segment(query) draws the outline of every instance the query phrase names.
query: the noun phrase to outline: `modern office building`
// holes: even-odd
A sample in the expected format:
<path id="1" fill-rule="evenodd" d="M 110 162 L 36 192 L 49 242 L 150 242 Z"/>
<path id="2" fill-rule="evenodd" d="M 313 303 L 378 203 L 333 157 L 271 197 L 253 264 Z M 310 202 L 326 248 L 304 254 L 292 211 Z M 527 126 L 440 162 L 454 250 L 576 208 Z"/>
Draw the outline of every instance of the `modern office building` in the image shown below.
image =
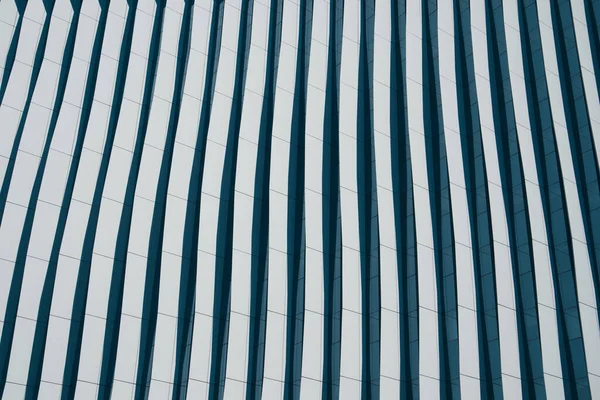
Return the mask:
<path id="1" fill-rule="evenodd" d="M 600 399 L 600 76 L 600 0 L 0 0 L 0 398 L 5 399 L 342 399 Z"/>

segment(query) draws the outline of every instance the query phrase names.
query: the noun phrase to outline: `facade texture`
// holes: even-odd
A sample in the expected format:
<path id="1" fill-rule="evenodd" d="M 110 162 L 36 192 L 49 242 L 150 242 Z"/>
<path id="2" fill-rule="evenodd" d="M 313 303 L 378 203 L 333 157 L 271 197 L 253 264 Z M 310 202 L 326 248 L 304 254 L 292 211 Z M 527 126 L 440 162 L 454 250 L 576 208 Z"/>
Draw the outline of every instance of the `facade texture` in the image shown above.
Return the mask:
<path id="1" fill-rule="evenodd" d="M 600 0 L 0 0 L 0 398 L 5 399 L 423 399 L 600 399 L 600 101 Z"/>

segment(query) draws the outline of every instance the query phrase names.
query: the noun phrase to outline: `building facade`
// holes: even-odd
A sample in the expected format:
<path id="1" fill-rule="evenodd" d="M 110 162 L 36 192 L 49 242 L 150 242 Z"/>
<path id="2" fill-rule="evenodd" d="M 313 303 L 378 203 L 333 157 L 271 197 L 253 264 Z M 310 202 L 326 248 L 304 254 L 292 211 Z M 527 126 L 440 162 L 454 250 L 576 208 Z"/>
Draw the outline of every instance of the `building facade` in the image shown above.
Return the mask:
<path id="1" fill-rule="evenodd" d="M 5 399 L 489 399 L 600 399 L 600 166 L 600 0 L 0 0 L 0 398 Z"/>

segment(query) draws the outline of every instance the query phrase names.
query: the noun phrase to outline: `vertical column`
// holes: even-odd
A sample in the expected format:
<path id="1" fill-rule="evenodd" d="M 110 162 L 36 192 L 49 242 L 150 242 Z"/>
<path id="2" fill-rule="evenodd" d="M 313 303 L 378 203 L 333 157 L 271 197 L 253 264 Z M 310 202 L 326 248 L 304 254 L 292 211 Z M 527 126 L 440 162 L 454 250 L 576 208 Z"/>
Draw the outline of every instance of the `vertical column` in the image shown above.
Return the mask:
<path id="1" fill-rule="evenodd" d="M 152 356 L 142 368 L 149 368 L 149 386 L 148 397 L 158 399 L 175 397 L 179 388 L 174 388 L 176 363 L 182 361 L 176 359 L 176 351 L 182 328 L 182 321 L 178 320 L 180 299 L 183 292 L 180 283 L 184 265 L 181 258 L 182 240 L 184 233 L 185 206 L 187 198 L 186 185 L 190 172 L 193 155 L 193 151 L 177 144 L 179 139 L 186 136 L 186 129 L 177 129 L 186 125 L 181 125 L 185 87 L 194 81 L 189 64 L 191 47 L 191 27 L 194 10 L 193 3 L 188 1 L 167 1 L 165 10 L 161 49 L 157 74 L 157 89 L 165 90 L 160 86 L 170 82 L 160 99 L 154 99 L 152 107 L 161 105 L 157 111 L 166 106 L 162 111 L 168 120 L 159 122 L 166 128 L 166 139 L 160 168 L 153 220 L 157 224 L 150 229 L 152 233 L 157 226 L 156 236 L 150 236 L 151 245 L 159 247 L 155 250 L 149 250 L 147 274 L 151 273 L 153 268 L 159 268 L 158 276 L 159 282 L 154 284 L 156 292 L 152 293 L 156 308 L 152 308 L 148 316 L 156 326 L 141 334 L 150 336 L 152 341 L 144 351 L 152 352 Z M 152 237 L 161 237 L 160 243 L 154 243 Z M 151 119 L 150 124 L 156 121 Z"/>
<path id="2" fill-rule="evenodd" d="M 392 1 L 385 0 L 375 3 L 374 59 L 373 64 L 373 118 L 377 195 L 379 222 L 380 294 L 380 349 L 380 395 L 381 399 L 400 398 L 400 330 L 398 272 L 395 224 L 401 222 L 394 219 L 394 206 L 391 164 L 390 111 L 391 43 Z"/>
<path id="3" fill-rule="evenodd" d="M 471 25 L 471 31 L 473 42 L 477 92 L 482 133 L 483 148 L 488 176 L 488 186 L 492 229 L 496 279 L 501 368 L 502 374 L 502 385 L 504 396 L 521 396 L 519 356 L 512 269 L 508 239 L 508 232 L 495 139 L 490 82 L 489 77 L 485 9 L 484 3 L 472 4 Z"/>
<path id="4" fill-rule="evenodd" d="M 325 255 L 324 240 L 324 216 L 323 203 L 325 199 L 323 191 L 323 175 L 325 168 L 333 168 L 324 164 L 325 93 L 328 64 L 329 38 L 331 33 L 329 4 L 322 0 L 314 0 L 313 7 L 312 33 L 310 47 L 310 62 L 308 70 L 306 121 L 306 154 L 310 161 L 305 162 L 305 207 L 306 229 L 306 255 L 305 288 L 307 294 L 305 298 L 301 388 L 300 399 L 310 399 L 322 397 L 323 387 L 334 383 L 323 381 L 325 362 L 324 358 L 333 353 L 333 349 L 325 347 L 325 318 L 335 318 L 325 310 L 325 279 L 324 258 L 330 255 Z M 333 285 L 328 289 L 333 291 Z"/>
<path id="5" fill-rule="evenodd" d="M 590 262 L 587 247 L 580 202 L 578 196 L 574 169 L 571 157 L 571 150 L 566 123 L 566 118 L 563 105 L 563 98 L 560 88 L 560 83 L 553 30 L 559 28 L 553 26 L 553 21 L 551 8 L 549 0 L 541 0 L 537 2 L 539 18 L 544 65 L 553 117 L 553 125 L 562 175 L 567 212 L 571 235 L 571 243 L 573 250 L 573 260 L 580 318 L 583 340 L 584 354 L 592 354 L 591 349 L 600 347 L 600 338 L 597 311 L 594 307 L 596 303 L 596 294 L 594 289 Z M 591 393 L 592 397 L 600 392 L 600 360 L 596 357 L 585 357 L 585 361 L 578 359 L 572 362 L 579 363 L 586 362 Z"/>
<path id="6" fill-rule="evenodd" d="M 511 87 L 514 94 L 515 117 L 517 128 L 518 143 L 523 162 L 523 169 L 527 199 L 527 211 L 530 217 L 533 257 L 534 277 L 537 297 L 537 307 L 544 376 L 544 382 L 548 398 L 563 398 L 564 394 L 560 364 L 559 336 L 554 295 L 555 290 L 552 275 L 546 230 L 546 223 L 538 179 L 538 170 L 530 126 L 530 114 L 527 101 L 526 84 L 527 77 L 524 72 L 521 42 L 519 31 L 524 28 L 519 21 L 519 5 L 517 1 L 510 0 L 504 3 L 504 20 L 507 38 L 507 47 Z"/>
<path id="7" fill-rule="evenodd" d="M 37 49 L 34 77 L 29 88 L 28 100 L 22 115 L 17 135 L 20 137 L 16 154 L 11 175 L 7 175 L 3 187 L 8 189 L 8 202 L 7 209 L 21 209 L 26 212 L 23 224 L 11 232 L 18 244 L 14 262 L 5 272 L 13 271 L 12 278 L 5 283 L 10 286 L 6 313 L 1 314 L 6 323 L 2 331 L 2 345 L 5 357 L 2 362 L 0 379 L 6 379 L 9 393 L 15 388 L 24 389 L 27 380 L 33 340 L 43 280 L 47 266 L 47 249 L 52 245 L 52 227 L 58 216 L 58 207 L 43 204 L 38 208 L 38 198 L 44 166 L 44 149 L 48 147 L 50 118 L 56 97 L 63 53 L 73 11 L 65 0 L 66 9 L 58 7 L 56 12 L 52 9 L 46 11 L 51 13 L 48 38 L 58 44 L 54 47 L 46 49 L 42 47 Z M 25 300 L 21 293 L 26 293 L 29 301 Z M 33 235 L 34 242 L 30 243 Z"/>
<path id="8" fill-rule="evenodd" d="M 231 111 L 237 55 L 238 34 L 240 27 L 241 7 L 239 1 L 228 1 L 223 4 L 223 23 L 221 45 L 219 52 L 219 67 L 216 73 L 213 99 L 206 148 L 206 155 L 200 200 L 199 230 L 198 239 L 198 267 L 196 279 L 196 310 L 190 364 L 190 380 L 199 381 L 194 383 L 194 388 L 190 387 L 190 393 L 207 396 L 209 383 L 218 386 L 222 382 L 210 382 L 211 353 L 213 349 L 213 317 L 215 290 L 215 273 L 217 268 L 223 268 L 223 260 L 216 257 L 217 245 L 217 227 L 220 202 L 221 180 L 225 155 L 225 147 Z"/>
<path id="9" fill-rule="evenodd" d="M 254 1 L 252 12 L 252 28 L 248 66 L 248 74 L 244 91 L 236 172 L 234 200 L 235 204 L 233 227 L 233 251 L 231 281 L 231 292 L 225 387 L 224 398 L 243 398 L 246 394 L 246 388 L 248 361 L 248 342 L 251 296 L 250 291 L 251 283 L 251 257 L 256 256 L 251 253 L 252 225 L 252 212 L 255 200 L 254 196 L 255 168 L 256 164 L 258 135 L 261 121 L 259 117 L 263 102 L 263 90 L 266 76 L 267 40 L 269 29 L 276 29 L 269 26 L 270 7 Z"/>
<path id="10" fill-rule="evenodd" d="M 53 138 L 47 168 L 52 168 L 56 172 L 48 176 L 49 182 L 47 186 L 43 183 L 39 199 L 57 205 L 60 209 L 60 215 L 56 227 L 57 232 L 53 243 L 41 301 L 33 346 L 34 351 L 39 349 L 37 365 L 30 367 L 30 376 L 33 393 L 37 393 L 38 387 L 41 393 L 60 395 L 67 344 L 72 297 L 71 287 L 76 279 L 76 260 L 58 256 L 61 245 L 58 232 L 65 229 L 68 210 L 75 181 L 74 177 L 78 166 L 77 160 L 80 156 L 81 147 L 78 152 L 74 145 L 75 139 L 81 136 L 78 132 L 80 117 L 83 113 L 84 103 L 84 92 L 93 68 L 98 68 L 99 55 L 91 53 L 97 37 L 103 34 L 103 25 L 106 20 L 99 21 L 100 8 L 98 3 L 92 0 L 83 2 L 69 77 L 65 90 L 64 102 L 57 120 L 56 133 Z M 63 275 L 55 282 L 57 268 L 68 268 L 68 275 Z M 57 190 L 55 182 L 64 182 L 62 189 Z M 66 178 L 72 176 L 71 182 Z M 83 137 L 80 142 L 83 146 Z"/>
<path id="11" fill-rule="evenodd" d="M 291 155 L 293 151 L 297 152 L 297 143 L 292 143 L 294 126 L 293 111 L 298 90 L 305 90 L 296 86 L 298 47 L 298 38 L 300 10 L 297 4 L 285 0 L 283 7 L 280 53 L 274 102 L 273 129 L 269 199 L 269 241 L 267 283 L 268 281 L 263 384 L 263 397 L 286 398 L 285 388 L 286 368 L 293 370 L 294 364 L 302 359 L 288 360 L 285 354 L 289 354 L 285 339 L 294 336 L 294 331 L 289 331 L 288 321 L 295 316 L 289 314 L 290 309 L 289 304 L 294 301 L 289 289 L 296 284 L 288 266 L 294 249 L 288 238 L 294 234 L 290 232 L 295 227 L 289 223 L 293 217 L 294 204 L 291 198 L 290 187 L 297 176 L 293 172 L 295 165 Z M 295 382 L 288 382 L 287 385 L 295 385 Z M 297 132 L 303 136 L 305 132 Z M 288 346 L 295 344 L 287 342 Z"/>
<path id="12" fill-rule="evenodd" d="M 407 59 L 406 74 L 409 138 L 411 155 L 417 248 L 419 316 L 419 385 L 421 398 L 435 399 L 440 397 L 438 339 L 437 290 L 434 261 L 432 224 L 430 207 L 425 145 L 423 113 L 422 38 L 422 11 L 420 2 L 407 2 L 407 23 L 406 46 Z"/>
<path id="13" fill-rule="evenodd" d="M 437 10 L 438 18 L 439 76 L 441 92 L 441 101 L 444 118 L 444 133 L 450 185 L 451 211 L 453 223 L 454 245 L 456 272 L 456 286 L 458 309 L 458 320 L 460 387 L 461 397 L 474 398 L 480 396 L 479 356 L 478 347 L 477 305 L 475 299 L 475 273 L 472 255 L 473 251 L 471 239 L 470 219 L 469 217 L 459 122 L 457 98 L 457 85 L 455 65 L 455 20 L 453 3 L 449 1 L 439 1 Z"/>

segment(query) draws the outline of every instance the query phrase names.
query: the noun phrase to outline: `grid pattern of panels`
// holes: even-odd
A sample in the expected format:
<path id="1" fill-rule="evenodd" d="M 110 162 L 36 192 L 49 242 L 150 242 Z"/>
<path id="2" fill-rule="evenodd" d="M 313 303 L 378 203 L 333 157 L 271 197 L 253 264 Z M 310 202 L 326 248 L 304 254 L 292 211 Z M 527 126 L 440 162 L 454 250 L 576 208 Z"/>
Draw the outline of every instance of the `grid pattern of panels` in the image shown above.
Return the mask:
<path id="1" fill-rule="evenodd" d="M 448 399 L 600 399 L 600 85 L 600 0 L 0 0 L 0 398 L 5 399 Z"/>

